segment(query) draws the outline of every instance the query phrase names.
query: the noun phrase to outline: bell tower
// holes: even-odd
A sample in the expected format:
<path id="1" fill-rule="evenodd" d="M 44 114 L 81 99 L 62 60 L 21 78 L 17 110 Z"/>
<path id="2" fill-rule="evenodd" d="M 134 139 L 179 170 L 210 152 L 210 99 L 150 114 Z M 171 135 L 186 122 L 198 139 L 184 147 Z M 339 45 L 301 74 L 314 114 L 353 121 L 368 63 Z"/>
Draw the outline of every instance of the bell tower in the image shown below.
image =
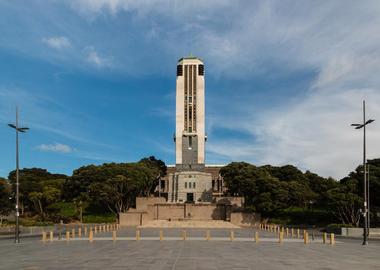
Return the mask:
<path id="1" fill-rule="evenodd" d="M 206 139 L 205 130 L 205 92 L 204 65 L 201 59 L 191 56 L 179 59 L 177 66 L 176 89 L 176 130 L 174 139 L 176 151 L 176 167 L 177 171 L 203 171 L 205 162 L 205 143 Z"/>

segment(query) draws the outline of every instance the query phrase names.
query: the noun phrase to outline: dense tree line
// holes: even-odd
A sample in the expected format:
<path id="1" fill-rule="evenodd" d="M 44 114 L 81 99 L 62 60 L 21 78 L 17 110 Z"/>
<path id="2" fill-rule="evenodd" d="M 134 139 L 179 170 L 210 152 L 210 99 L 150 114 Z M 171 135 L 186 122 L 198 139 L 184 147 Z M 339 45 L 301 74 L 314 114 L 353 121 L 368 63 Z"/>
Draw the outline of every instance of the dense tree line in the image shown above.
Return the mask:
<path id="1" fill-rule="evenodd" d="M 256 211 L 260 212 L 267 217 L 275 217 L 281 215 L 285 210 L 294 208 L 314 209 L 314 213 L 319 213 L 323 212 L 325 217 L 319 216 L 331 221 L 358 226 L 361 219 L 361 210 L 363 203 L 363 169 L 361 165 L 347 177 L 337 181 L 331 178 L 324 178 L 308 171 L 304 173 L 293 166 L 289 165 L 278 167 L 268 165 L 259 167 L 243 162 L 234 162 L 221 169 L 222 175 L 231 195 L 239 195 L 244 197 L 246 205 Z M 380 159 L 369 160 L 370 182 L 370 188 L 372 196 L 370 197 L 371 213 L 371 221 L 372 225 L 378 225 L 380 222 L 378 214 L 380 211 L 380 199 L 377 195 L 380 191 Z M 285 211 L 288 215 L 291 211 Z"/>
<path id="2" fill-rule="evenodd" d="M 68 219 L 60 213 L 62 205 L 61 202 L 71 202 L 75 207 L 77 215 L 74 217 L 81 219 L 84 210 L 89 207 L 102 209 L 106 212 L 110 212 L 115 214 L 119 212 L 124 212 L 134 205 L 136 196 L 150 196 L 158 184 L 160 177 L 166 175 L 166 167 L 164 162 L 153 157 L 149 157 L 134 163 L 110 163 L 96 166 L 94 165 L 85 166 L 75 169 L 71 177 L 60 174 L 53 174 L 44 169 L 35 168 L 29 169 L 23 169 L 19 171 L 20 187 L 20 193 L 19 200 L 21 217 L 35 216 L 42 220 L 58 221 Z M 0 207 L 2 216 L 9 214 L 11 208 L 14 204 L 14 194 L 16 178 L 15 171 L 9 173 L 8 181 L 0 178 Z"/>
<path id="3" fill-rule="evenodd" d="M 357 226 L 361 220 L 360 211 L 363 204 L 363 166 L 358 167 L 346 177 L 338 181 L 331 178 L 325 178 L 308 171 L 304 173 L 295 167 L 290 165 L 279 167 L 267 165 L 259 167 L 245 162 L 233 162 L 221 169 L 221 173 L 228 188 L 229 195 L 244 196 L 246 207 L 251 210 L 261 212 L 264 217 L 273 218 L 281 217 L 288 222 L 299 222 L 286 218 L 296 213 L 301 222 L 305 221 L 311 223 L 342 223 Z M 152 156 L 133 163 L 112 163 L 84 166 L 75 170 L 71 176 L 59 174 L 53 174 L 44 169 L 34 168 L 20 170 L 20 210 L 22 217 L 36 217 L 41 220 L 59 221 L 67 219 L 67 214 L 61 209 L 67 203 L 75 207 L 75 214 L 70 216 L 71 219 L 82 219 L 83 213 L 89 209 L 101 209 L 106 213 L 113 213 L 124 212 L 134 205 L 136 196 L 149 196 L 153 195 L 161 177 L 166 175 L 166 164 Z M 380 209 L 380 182 L 380 159 L 369 160 L 370 182 L 371 195 L 370 200 L 372 226 L 380 223 L 379 217 Z M 11 171 L 7 179 L 0 178 L 0 217 L 8 216 L 14 205 L 15 171 Z"/>

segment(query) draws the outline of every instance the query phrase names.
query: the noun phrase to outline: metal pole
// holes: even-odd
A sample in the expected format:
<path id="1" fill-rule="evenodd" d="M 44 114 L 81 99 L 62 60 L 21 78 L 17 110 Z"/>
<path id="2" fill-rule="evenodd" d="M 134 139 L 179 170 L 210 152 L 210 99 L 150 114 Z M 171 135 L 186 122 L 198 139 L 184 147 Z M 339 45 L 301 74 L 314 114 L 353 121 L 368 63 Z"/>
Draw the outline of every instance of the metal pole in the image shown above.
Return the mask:
<path id="1" fill-rule="evenodd" d="M 16 207 L 16 224 L 15 239 L 15 243 L 20 243 L 19 234 L 19 149 L 18 122 L 18 107 L 16 107 Z"/>
<path id="2" fill-rule="evenodd" d="M 363 100 L 363 123 L 364 127 L 363 132 L 363 158 L 364 178 L 364 204 L 363 215 L 364 219 L 363 228 L 363 245 L 367 245 L 368 244 L 367 239 L 367 196 L 366 171 L 366 124 L 365 105 L 365 100 Z"/>
<path id="3" fill-rule="evenodd" d="M 370 167 L 367 161 L 367 207 L 368 211 L 367 220 L 367 236 L 369 236 L 370 230 Z"/>

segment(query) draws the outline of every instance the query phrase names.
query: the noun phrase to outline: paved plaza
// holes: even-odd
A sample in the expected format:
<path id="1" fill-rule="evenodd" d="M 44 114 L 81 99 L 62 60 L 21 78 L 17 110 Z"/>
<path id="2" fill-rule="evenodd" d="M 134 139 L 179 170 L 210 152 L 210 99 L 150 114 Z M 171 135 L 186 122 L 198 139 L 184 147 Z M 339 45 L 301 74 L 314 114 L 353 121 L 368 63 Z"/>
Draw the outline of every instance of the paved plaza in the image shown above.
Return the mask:
<path id="1" fill-rule="evenodd" d="M 118 230 L 118 240 L 113 243 L 110 232 L 104 232 L 96 235 L 93 243 L 89 243 L 87 238 L 78 239 L 67 242 L 65 240 L 42 243 L 40 238 L 24 238 L 19 245 L 15 245 L 11 239 L 0 239 L 0 250 L 1 258 L 0 269 L 146 269 L 179 269 L 183 270 L 190 269 L 346 269 L 380 269 L 380 241 L 373 241 L 367 246 L 361 246 L 361 240 L 345 239 L 339 238 L 334 246 L 322 244 L 318 236 L 306 246 L 301 239 L 288 238 L 280 245 L 275 235 L 271 233 L 260 231 L 260 243 L 254 243 L 252 236 L 256 230 L 244 229 L 234 230 L 235 236 L 234 242 L 229 240 L 230 230 L 216 229 L 210 231 L 211 236 L 209 242 L 205 238 L 206 230 L 188 229 L 186 241 L 180 240 L 182 229 L 164 229 L 164 241 L 159 241 L 159 229 L 141 229 L 141 241 L 132 240 L 135 235 L 135 228 Z"/>

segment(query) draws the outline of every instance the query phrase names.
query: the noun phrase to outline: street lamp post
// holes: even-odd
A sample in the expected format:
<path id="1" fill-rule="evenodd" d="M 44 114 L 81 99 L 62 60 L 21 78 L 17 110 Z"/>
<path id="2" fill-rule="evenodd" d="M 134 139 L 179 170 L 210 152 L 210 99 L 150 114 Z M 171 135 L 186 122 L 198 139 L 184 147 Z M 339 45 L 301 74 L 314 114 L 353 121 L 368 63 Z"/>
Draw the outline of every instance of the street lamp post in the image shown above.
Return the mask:
<path id="1" fill-rule="evenodd" d="M 364 220 L 363 225 L 363 245 L 367 245 L 368 244 L 367 239 L 367 228 L 368 230 L 367 223 L 368 219 L 367 218 L 367 209 L 368 204 L 367 191 L 367 182 L 366 153 L 366 126 L 371 123 L 375 121 L 371 119 L 367 120 L 366 121 L 365 101 L 364 99 L 363 104 L 363 123 L 361 124 L 352 124 L 350 125 L 355 127 L 355 129 L 359 129 L 363 128 L 363 155 L 364 183 L 363 181 L 364 189 L 364 194 L 363 215 Z M 368 192 L 369 194 L 369 189 Z"/>
<path id="2" fill-rule="evenodd" d="M 26 127 L 19 127 L 18 118 L 18 109 L 16 106 L 16 121 L 15 125 L 13 124 L 8 124 L 8 126 L 14 129 L 15 129 L 16 133 L 16 203 L 15 208 L 16 212 L 15 214 L 16 218 L 15 239 L 15 243 L 20 243 L 19 232 L 19 136 L 19 132 L 25 133 L 25 132 L 30 129 Z"/>
<path id="3" fill-rule="evenodd" d="M 367 220 L 367 236 L 369 236 L 370 230 L 370 191 L 370 167 L 367 161 L 367 207 L 368 211 Z"/>

